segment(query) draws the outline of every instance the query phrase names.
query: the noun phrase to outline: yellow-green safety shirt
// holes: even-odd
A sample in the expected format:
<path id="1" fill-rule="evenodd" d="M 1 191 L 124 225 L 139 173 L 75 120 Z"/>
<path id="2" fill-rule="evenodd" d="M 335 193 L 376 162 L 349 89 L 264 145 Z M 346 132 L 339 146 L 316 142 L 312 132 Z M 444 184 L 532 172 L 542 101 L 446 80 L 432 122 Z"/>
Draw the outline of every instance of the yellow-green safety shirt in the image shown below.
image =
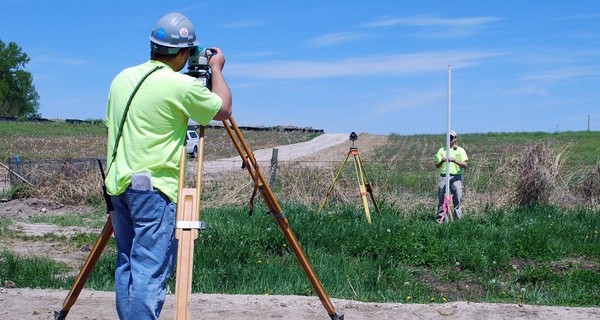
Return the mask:
<path id="1" fill-rule="evenodd" d="M 222 104 L 221 98 L 205 87 L 198 79 L 175 71 L 168 65 L 158 61 L 151 60 L 143 64 L 125 69 L 115 77 L 110 87 L 107 108 L 106 123 L 108 130 L 107 163 L 109 167 L 105 181 L 107 190 L 110 195 L 118 195 L 124 192 L 131 182 L 131 174 L 151 172 L 153 187 L 161 191 L 173 202 L 177 202 L 179 166 L 189 118 L 201 125 L 207 125 L 220 109 Z M 164 67 L 150 75 L 143 83 L 133 99 L 128 112 L 114 162 L 112 156 L 122 117 L 128 101 L 133 91 L 144 75 L 157 66 Z"/>
<path id="2" fill-rule="evenodd" d="M 465 150 L 461 147 L 455 145 L 455 148 L 451 148 L 449 154 L 450 158 L 454 158 L 458 161 L 467 161 L 468 157 Z M 462 175 L 462 168 L 458 165 L 450 161 L 449 166 L 449 173 L 452 175 Z M 435 163 L 440 163 L 441 159 L 446 157 L 446 148 L 442 147 L 437 152 L 434 159 Z M 441 175 L 446 175 L 446 162 L 440 168 Z"/>

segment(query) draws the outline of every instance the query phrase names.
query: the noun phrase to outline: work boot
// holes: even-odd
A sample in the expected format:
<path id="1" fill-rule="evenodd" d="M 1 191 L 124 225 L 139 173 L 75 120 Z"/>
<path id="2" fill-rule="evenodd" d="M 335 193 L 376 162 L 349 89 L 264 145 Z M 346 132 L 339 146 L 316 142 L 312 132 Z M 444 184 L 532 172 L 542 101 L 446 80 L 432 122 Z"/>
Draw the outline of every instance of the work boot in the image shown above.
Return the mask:
<path id="1" fill-rule="evenodd" d="M 455 212 L 457 219 L 460 219 L 458 220 L 462 219 L 462 211 L 460 206 L 458 206 L 455 210 Z"/>

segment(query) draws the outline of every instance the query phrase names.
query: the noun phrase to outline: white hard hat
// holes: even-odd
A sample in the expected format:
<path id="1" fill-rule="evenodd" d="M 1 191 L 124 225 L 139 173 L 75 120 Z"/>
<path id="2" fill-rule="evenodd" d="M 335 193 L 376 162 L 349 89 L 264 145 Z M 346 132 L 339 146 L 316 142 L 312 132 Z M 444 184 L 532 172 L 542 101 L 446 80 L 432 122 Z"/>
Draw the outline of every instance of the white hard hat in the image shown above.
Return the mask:
<path id="1" fill-rule="evenodd" d="M 159 19 L 153 29 L 150 36 L 152 52 L 155 52 L 161 54 L 175 54 L 182 48 L 190 48 L 198 45 L 196 38 L 195 28 L 190 20 L 182 14 L 178 13 L 170 13 Z"/>

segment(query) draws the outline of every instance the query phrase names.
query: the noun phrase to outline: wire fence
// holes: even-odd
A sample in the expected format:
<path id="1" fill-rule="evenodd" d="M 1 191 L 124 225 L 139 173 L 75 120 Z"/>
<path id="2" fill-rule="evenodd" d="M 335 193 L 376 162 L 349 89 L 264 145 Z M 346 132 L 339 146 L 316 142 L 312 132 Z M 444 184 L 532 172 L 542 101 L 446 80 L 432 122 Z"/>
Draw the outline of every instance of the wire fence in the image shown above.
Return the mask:
<path id="1" fill-rule="evenodd" d="M 328 203 L 354 203 L 361 206 L 358 181 L 352 157 L 343 163 L 344 157 L 331 160 L 258 161 L 258 166 L 268 180 L 271 188 L 280 201 L 297 203 L 313 207 L 318 206 L 343 164 L 343 168 L 328 199 Z M 97 158 L 31 159 L 21 159 L 14 156 L 8 159 L 8 165 L 0 179 L 4 184 L 4 190 L 18 184 L 28 184 L 33 186 L 33 195 L 65 203 L 99 203 L 103 201 L 101 188 L 102 182 Z M 375 157 L 363 155 L 362 161 L 370 186 L 376 199 L 386 205 L 394 207 L 429 209 L 434 210 L 437 203 L 437 183 L 440 174 L 433 164 L 433 159 L 423 156 L 418 159 L 397 159 L 390 161 L 380 161 Z M 537 181 L 548 175 L 547 170 L 549 166 L 542 163 L 535 168 L 520 169 L 519 163 L 526 161 L 512 157 L 503 157 L 491 156 L 472 159 L 463 177 L 465 188 L 463 203 L 464 208 L 481 209 L 514 205 L 519 196 L 529 191 L 516 188 L 522 185 L 531 190 L 540 185 Z M 241 159 L 231 158 L 226 160 L 204 161 L 202 177 L 203 181 L 202 200 L 204 206 L 244 205 L 252 192 L 254 182 L 243 168 Z M 552 180 L 545 183 L 545 201 L 563 206 L 585 206 L 595 208 L 600 204 L 600 166 L 593 167 L 552 168 Z M 191 186 L 195 183 L 197 159 L 189 159 L 185 184 Z M 536 184 L 522 179 L 530 175 Z M 106 167 L 105 159 L 100 158 L 102 166 Z M 542 172 L 536 176 L 528 173 L 537 171 Z"/>
<path id="2" fill-rule="evenodd" d="M 102 158 L 75 158 L 53 159 L 22 159 L 18 156 L 11 156 L 8 160 L 8 182 L 12 185 L 23 183 L 31 185 L 38 185 L 45 181 L 48 176 L 59 176 L 66 180 L 75 180 L 84 173 L 88 173 L 99 169 L 98 159 L 105 167 L 106 160 Z"/>

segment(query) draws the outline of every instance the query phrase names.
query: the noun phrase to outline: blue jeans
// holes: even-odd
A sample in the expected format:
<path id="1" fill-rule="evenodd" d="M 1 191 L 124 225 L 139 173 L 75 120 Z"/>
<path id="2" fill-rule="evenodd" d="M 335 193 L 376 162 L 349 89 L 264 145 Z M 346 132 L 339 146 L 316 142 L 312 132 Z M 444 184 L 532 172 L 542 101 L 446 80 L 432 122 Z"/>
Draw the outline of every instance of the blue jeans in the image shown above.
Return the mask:
<path id="1" fill-rule="evenodd" d="M 115 275 L 116 297 L 116 306 L 118 315 L 121 320 L 137 319 L 158 319 L 164 303 L 166 292 L 166 285 L 176 263 L 177 249 L 177 241 L 174 237 L 176 214 L 176 204 L 170 201 L 164 194 L 156 190 L 145 191 L 128 188 L 123 194 L 111 197 L 115 211 L 111 215 L 117 247 L 117 254 Z"/>

